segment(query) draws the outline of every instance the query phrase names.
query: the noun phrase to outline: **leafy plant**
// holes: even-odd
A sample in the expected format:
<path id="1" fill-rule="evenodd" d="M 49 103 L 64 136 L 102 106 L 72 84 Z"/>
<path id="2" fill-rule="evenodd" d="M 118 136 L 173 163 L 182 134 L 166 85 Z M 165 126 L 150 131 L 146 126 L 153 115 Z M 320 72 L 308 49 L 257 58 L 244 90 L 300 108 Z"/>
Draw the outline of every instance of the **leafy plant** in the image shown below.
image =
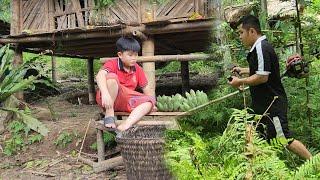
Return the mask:
<path id="1" fill-rule="evenodd" d="M 54 144 L 57 146 L 65 148 L 63 147 L 65 147 L 72 142 L 73 138 L 72 134 L 69 133 L 65 131 L 63 131 L 63 132 L 59 134 L 58 138 L 54 141 Z"/>
<path id="2" fill-rule="evenodd" d="M 312 160 L 307 162 L 299 168 L 301 170 L 290 169 L 287 167 L 285 161 L 281 160 L 278 156 L 283 147 L 281 139 L 274 140 L 272 145 L 268 144 L 265 140 L 261 139 L 255 131 L 255 123 L 261 116 L 248 113 L 247 109 L 240 110 L 234 109 L 231 117 L 225 130 L 222 134 L 208 137 L 204 136 L 200 136 L 196 133 L 192 132 L 188 132 L 183 129 L 180 131 L 168 131 L 166 134 L 166 159 L 171 171 L 177 179 L 301 179 L 305 177 L 319 178 L 319 154 Z"/>
<path id="3" fill-rule="evenodd" d="M 10 0 L 0 0 L 0 20 L 5 20 L 3 21 L 9 22 L 11 17 L 10 8 Z"/>
<path id="4" fill-rule="evenodd" d="M 115 135 L 112 133 L 108 132 L 104 132 L 103 135 L 103 140 L 106 146 L 110 147 L 116 145 L 115 139 Z M 97 150 L 97 144 L 95 141 L 94 143 L 90 145 L 90 148 L 93 150 Z"/>
<path id="5" fill-rule="evenodd" d="M 14 121 L 12 121 L 8 126 L 9 130 L 11 134 L 11 137 L 4 142 L 4 154 L 8 156 L 10 156 L 16 153 L 24 148 L 28 144 L 32 144 L 36 142 L 40 142 L 42 140 L 43 136 L 40 134 L 35 134 L 29 135 L 31 129 L 22 122 L 17 120 Z"/>
<path id="6" fill-rule="evenodd" d="M 44 137 L 40 134 L 32 134 L 34 135 L 30 135 L 28 138 L 29 144 L 32 144 L 36 142 L 41 142 L 41 141 L 43 138 Z"/>
<path id="7" fill-rule="evenodd" d="M 87 72 L 87 68 L 86 61 L 82 59 L 72 58 L 57 58 L 57 70 L 59 75 L 60 73 L 60 78 L 62 79 L 66 79 L 72 77 L 83 78 L 85 77 L 86 79 Z M 94 61 L 94 70 L 96 73 L 100 69 L 101 65 L 99 61 Z"/>
<path id="8" fill-rule="evenodd" d="M 114 0 L 94 0 L 96 8 L 97 7 L 98 8 L 102 8 L 107 7 L 111 5 L 116 1 Z"/>
<path id="9" fill-rule="evenodd" d="M 17 92 L 23 90 L 32 86 L 36 78 L 37 77 L 31 76 L 25 80 L 24 77 L 29 65 L 30 64 L 36 60 L 38 58 L 35 58 L 30 61 L 25 63 L 18 67 L 13 67 L 13 60 L 12 53 L 9 49 L 9 45 L 6 45 L 0 49 L 0 64 L 1 62 L 0 71 L 0 78 L 1 82 L 0 87 L 0 102 L 2 102 L 8 98 L 8 97 Z"/>

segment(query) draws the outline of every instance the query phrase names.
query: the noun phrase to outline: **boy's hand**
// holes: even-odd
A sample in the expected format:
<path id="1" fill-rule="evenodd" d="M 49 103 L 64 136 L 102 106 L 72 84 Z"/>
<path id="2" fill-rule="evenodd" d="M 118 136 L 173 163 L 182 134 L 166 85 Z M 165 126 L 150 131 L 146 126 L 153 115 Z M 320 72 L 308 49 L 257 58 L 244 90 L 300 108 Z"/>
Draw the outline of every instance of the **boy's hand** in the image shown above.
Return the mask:
<path id="1" fill-rule="evenodd" d="M 151 111 L 154 112 L 158 111 L 157 107 L 155 106 L 154 105 Z"/>
<path id="2" fill-rule="evenodd" d="M 105 93 L 107 94 L 101 94 L 102 104 L 102 106 L 106 109 L 112 109 L 113 107 L 113 101 L 110 95 L 108 94 L 110 93 Z"/>

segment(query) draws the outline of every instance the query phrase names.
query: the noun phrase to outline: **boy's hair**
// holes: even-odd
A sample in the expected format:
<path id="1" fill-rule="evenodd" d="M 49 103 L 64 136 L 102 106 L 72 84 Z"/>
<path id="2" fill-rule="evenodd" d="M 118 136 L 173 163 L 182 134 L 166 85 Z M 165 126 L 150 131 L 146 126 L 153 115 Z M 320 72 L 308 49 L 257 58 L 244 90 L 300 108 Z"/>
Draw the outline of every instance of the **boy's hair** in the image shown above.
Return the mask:
<path id="1" fill-rule="evenodd" d="M 258 32 L 256 33 L 261 34 L 261 31 L 260 22 L 258 18 L 252 15 L 249 15 L 242 17 L 239 23 L 240 24 L 242 24 L 242 28 L 246 29 L 247 30 L 251 29 L 249 28 L 253 28 Z"/>
<path id="2" fill-rule="evenodd" d="M 138 41 L 135 39 L 131 37 L 122 37 L 118 39 L 116 43 L 117 51 L 120 52 L 128 51 L 139 52 L 141 48 L 141 47 Z"/>

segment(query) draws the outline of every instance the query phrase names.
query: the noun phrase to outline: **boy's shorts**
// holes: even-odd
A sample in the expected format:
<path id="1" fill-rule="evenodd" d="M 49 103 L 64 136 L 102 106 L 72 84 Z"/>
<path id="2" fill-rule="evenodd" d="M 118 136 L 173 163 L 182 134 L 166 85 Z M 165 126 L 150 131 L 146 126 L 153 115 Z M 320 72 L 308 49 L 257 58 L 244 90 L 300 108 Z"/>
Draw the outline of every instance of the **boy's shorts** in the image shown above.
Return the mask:
<path id="1" fill-rule="evenodd" d="M 130 112 L 135 108 L 141 104 L 147 102 L 151 102 L 154 107 L 155 105 L 155 97 L 151 96 L 148 96 L 138 92 L 130 89 L 120 84 L 117 75 L 113 73 L 108 73 L 107 77 L 107 81 L 109 79 L 114 79 L 117 81 L 118 85 L 118 94 L 116 99 L 114 103 L 114 110 L 117 111 L 126 112 Z M 96 101 L 98 105 L 104 109 L 102 106 L 101 93 L 99 89 L 96 94 Z"/>
<path id="2" fill-rule="evenodd" d="M 284 110 L 283 112 L 271 113 L 267 116 L 265 116 L 261 119 L 260 123 L 257 128 L 257 130 L 263 138 L 269 141 L 272 139 L 277 138 L 283 137 L 287 139 L 289 144 L 293 141 L 292 137 L 292 133 L 289 130 L 287 118 L 287 114 Z"/>

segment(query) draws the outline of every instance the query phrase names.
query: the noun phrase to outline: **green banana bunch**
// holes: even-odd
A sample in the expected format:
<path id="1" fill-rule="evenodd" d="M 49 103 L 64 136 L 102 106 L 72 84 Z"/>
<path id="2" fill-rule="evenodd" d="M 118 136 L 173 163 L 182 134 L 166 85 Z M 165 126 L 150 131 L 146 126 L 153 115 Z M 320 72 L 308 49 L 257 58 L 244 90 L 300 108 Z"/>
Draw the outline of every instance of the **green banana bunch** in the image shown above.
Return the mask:
<path id="1" fill-rule="evenodd" d="M 190 92 L 186 92 L 184 98 L 181 94 L 177 94 L 170 96 L 164 96 L 166 95 L 160 96 L 160 94 L 157 98 L 157 104 L 156 104 L 159 111 L 168 112 L 177 112 L 182 111 L 184 112 L 201 105 L 206 103 L 209 101 L 207 95 L 207 94 L 202 91 L 197 90 L 196 92 L 192 89 L 191 88 Z"/>

